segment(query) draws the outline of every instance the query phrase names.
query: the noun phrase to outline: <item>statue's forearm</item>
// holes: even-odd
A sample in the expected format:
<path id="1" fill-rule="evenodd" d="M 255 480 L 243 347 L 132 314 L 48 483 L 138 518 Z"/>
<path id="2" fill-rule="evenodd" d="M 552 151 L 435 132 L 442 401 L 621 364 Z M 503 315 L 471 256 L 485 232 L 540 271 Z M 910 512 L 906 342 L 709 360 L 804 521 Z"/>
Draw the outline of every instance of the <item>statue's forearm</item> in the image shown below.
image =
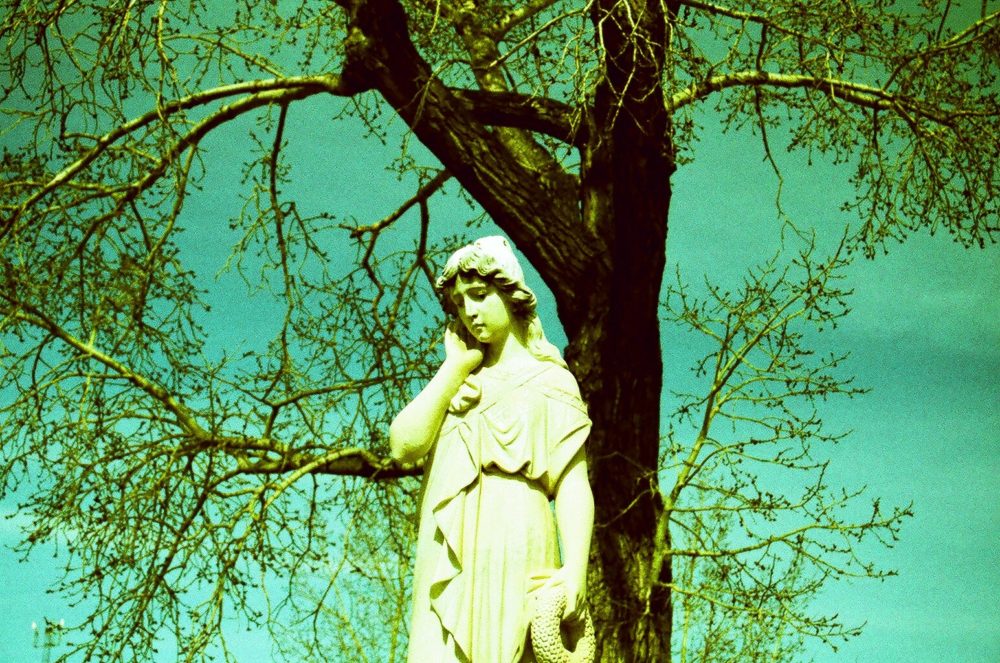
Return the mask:
<path id="1" fill-rule="evenodd" d="M 563 568 L 578 582 L 580 587 L 584 587 L 593 527 L 594 511 L 594 501 L 587 474 L 587 466 L 582 448 L 571 462 L 560 482 L 556 495 L 555 504 L 556 517 L 563 554 Z"/>
<path id="2" fill-rule="evenodd" d="M 395 460 L 406 463 L 417 461 L 426 454 L 436 439 L 450 402 L 469 373 L 446 360 L 427 386 L 397 415 L 390 426 L 389 434 L 391 455 Z"/>

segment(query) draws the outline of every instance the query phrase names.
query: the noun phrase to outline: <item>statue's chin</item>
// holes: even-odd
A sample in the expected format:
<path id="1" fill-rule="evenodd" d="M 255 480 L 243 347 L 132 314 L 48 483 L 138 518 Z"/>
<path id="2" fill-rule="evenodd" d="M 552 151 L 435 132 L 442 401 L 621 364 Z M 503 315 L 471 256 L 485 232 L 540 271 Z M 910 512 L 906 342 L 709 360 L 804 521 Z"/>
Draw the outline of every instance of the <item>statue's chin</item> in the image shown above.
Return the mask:
<path id="1" fill-rule="evenodd" d="M 483 328 L 471 330 L 469 331 L 477 341 L 483 344 L 490 344 L 494 339 L 494 334 L 490 330 Z"/>
<path id="2" fill-rule="evenodd" d="M 480 326 L 469 330 L 471 335 L 481 344 L 485 346 L 502 342 L 510 333 L 509 328 L 499 327 L 491 327 Z"/>

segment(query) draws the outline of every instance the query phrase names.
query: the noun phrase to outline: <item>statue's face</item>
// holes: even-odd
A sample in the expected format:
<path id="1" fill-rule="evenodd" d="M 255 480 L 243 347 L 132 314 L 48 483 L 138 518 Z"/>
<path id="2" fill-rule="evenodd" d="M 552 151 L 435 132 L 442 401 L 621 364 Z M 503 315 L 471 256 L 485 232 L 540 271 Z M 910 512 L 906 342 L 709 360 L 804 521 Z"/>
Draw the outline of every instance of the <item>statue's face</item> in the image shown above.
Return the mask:
<path id="1" fill-rule="evenodd" d="M 451 298 L 458 312 L 459 317 L 464 326 L 475 339 L 484 344 L 493 344 L 504 341 L 511 331 L 513 319 L 508 302 L 494 285 L 475 275 L 458 274 L 451 292 Z"/>

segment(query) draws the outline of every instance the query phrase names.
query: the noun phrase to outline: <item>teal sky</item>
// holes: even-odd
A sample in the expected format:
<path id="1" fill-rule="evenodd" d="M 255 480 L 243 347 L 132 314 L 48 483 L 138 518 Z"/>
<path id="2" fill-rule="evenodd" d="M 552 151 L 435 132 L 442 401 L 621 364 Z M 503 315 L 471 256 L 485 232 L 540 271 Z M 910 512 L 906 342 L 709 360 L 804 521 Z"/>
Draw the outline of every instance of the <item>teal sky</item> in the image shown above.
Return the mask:
<path id="1" fill-rule="evenodd" d="M 1000 499 L 1000 297 L 1000 249 L 961 249 L 946 236 L 921 233 L 872 261 L 860 259 L 849 269 L 853 312 L 825 341 L 833 348 L 852 352 L 847 369 L 873 392 L 857 399 L 831 402 L 823 412 L 832 429 L 853 429 L 853 435 L 830 451 L 834 480 L 850 487 L 864 486 L 886 503 L 914 503 L 915 512 L 895 549 L 877 553 L 883 565 L 898 569 L 899 577 L 885 581 L 834 584 L 819 600 L 824 609 L 868 625 L 864 634 L 833 653 L 820 644 L 811 651 L 817 661 L 939 662 L 994 663 L 1000 660 Z M 669 271 L 678 264 L 689 280 L 714 279 L 732 283 L 749 266 L 772 256 L 780 241 L 773 203 L 776 179 L 752 135 L 723 135 L 710 123 L 695 151 L 695 161 L 676 173 L 668 245 Z M 331 122 L 339 101 L 319 100 L 292 107 L 288 134 L 293 183 L 285 192 L 305 210 L 331 209 L 364 223 L 383 217 L 412 194 L 412 186 L 386 171 L 396 149 L 365 139 L 356 124 Z M 230 276 L 212 280 L 232 241 L 226 222 L 240 207 L 239 164 L 248 149 L 242 130 L 236 126 L 212 137 L 206 144 L 210 173 L 204 192 L 189 199 L 184 218 L 193 258 L 215 305 L 211 329 L 220 348 L 243 342 L 249 347 L 273 328 L 269 312 Z M 0 625 L 0 661 L 39 661 L 42 652 L 32 647 L 31 622 L 71 616 L 72 611 L 44 591 L 46 584 L 57 577 L 63 556 L 51 549 L 40 549 L 28 564 L 19 563 L 8 548 L 16 540 L 18 520 L 10 498 L 0 508 L 14 518 L 0 520 L 0 570 L 7 615 Z M 821 165 L 806 169 L 798 155 L 777 155 L 785 177 L 784 206 L 792 217 L 816 226 L 829 240 L 846 220 L 837 209 L 848 196 L 847 169 Z M 432 201 L 432 216 L 441 233 L 452 232 L 476 213 L 454 195 Z M 685 377 L 692 358 L 675 330 L 664 328 L 667 387 Z M 269 660 L 259 634 L 248 634 L 238 652 L 248 662 Z M 543 297 L 542 314 L 550 337 L 562 344 L 549 297 Z M 401 232 L 417 226 L 412 214 L 401 221 Z M 344 232 L 342 258 L 354 256 Z"/>
<path id="2" fill-rule="evenodd" d="M 1000 586 L 1000 500 L 996 499 L 1000 478 L 1000 256 L 996 246 L 966 251 L 945 236 L 922 232 L 873 260 L 857 260 L 849 270 L 853 312 L 827 337 L 828 347 L 852 352 L 847 368 L 871 393 L 852 400 L 833 401 L 822 411 L 830 428 L 855 431 L 831 452 L 833 479 L 851 487 L 868 486 L 870 496 L 882 496 L 884 503 L 914 503 L 915 516 L 907 524 L 897 548 L 879 553 L 882 563 L 899 571 L 899 577 L 884 581 L 833 584 L 819 603 L 851 622 L 868 624 L 864 634 L 834 653 L 820 646 L 813 651 L 817 661 L 994 662 L 1000 660 L 1000 610 L 996 588 Z M 677 173 L 668 255 L 693 277 L 697 274 L 734 275 L 749 261 L 766 259 L 776 246 L 772 201 L 775 179 L 748 137 L 717 136 L 703 141 L 695 163 Z M 820 166 L 808 170 L 791 154 L 779 159 L 785 179 L 785 208 L 792 217 L 838 227 L 838 204 L 848 197 L 846 170 Z"/>

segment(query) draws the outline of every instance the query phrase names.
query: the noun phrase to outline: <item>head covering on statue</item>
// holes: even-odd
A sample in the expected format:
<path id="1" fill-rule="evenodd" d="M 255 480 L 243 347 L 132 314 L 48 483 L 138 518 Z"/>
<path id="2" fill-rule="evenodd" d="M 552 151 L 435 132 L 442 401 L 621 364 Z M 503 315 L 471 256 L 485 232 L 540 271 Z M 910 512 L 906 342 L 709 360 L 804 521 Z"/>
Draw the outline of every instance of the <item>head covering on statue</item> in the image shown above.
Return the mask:
<path id="1" fill-rule="evenodd" d="M 535 295 L 525 282 L 523 271 L 508 241 L 503 236 L 487 236 L 460 248 L 451 255 L 434 286 L 448 316 L 457 317 L 458 313 L 452 300 L 449 296 L 458 275 L 477 276 L 486 282 L 493 284 L 509 303 L 511 312 L 518 324 L 523 326 L 527 349 L 536 358 L 543 361 L 550 361 L 564 367 L 565 363 L 558 349 L 546 339 L 541 322 L 536 313 L 537 300 Z"/>

